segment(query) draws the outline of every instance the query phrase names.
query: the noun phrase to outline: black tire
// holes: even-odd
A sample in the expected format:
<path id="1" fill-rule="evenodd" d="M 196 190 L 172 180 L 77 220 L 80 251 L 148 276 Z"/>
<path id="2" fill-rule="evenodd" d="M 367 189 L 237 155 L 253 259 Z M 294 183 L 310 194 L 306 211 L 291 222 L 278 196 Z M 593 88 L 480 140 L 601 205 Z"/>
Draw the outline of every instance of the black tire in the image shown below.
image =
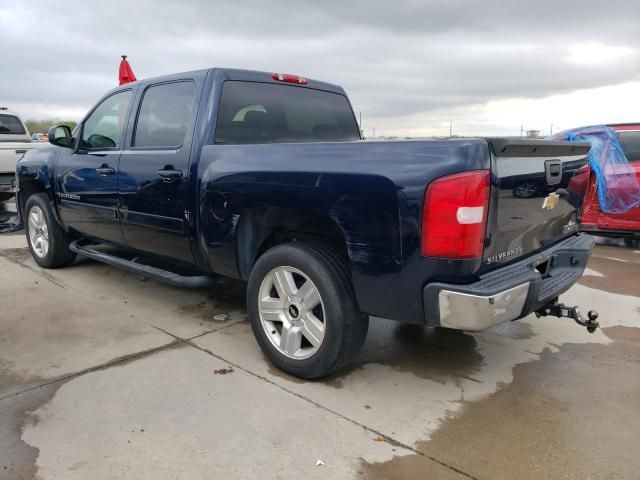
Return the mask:
<path id="1" fill-rule="evenodd" d="M 76 254 L 69 250 L 69 244 L 72 240 L 57 222 L 52 211 L 48 196 L 44 193 L 38 193 L 30 196 L 27 200 L 24 211 L 24 223 L 28 246 L 34 259 L 39 266 L 46 268 L 57 268 L 69 265 L 75 260 Z M 30 214 L 34 211 L 36 206 L 42 211 L 48 234 L 49 247 L 43 256 L 36 253 L 36 248 L 32 245 L 31 236 L 32 227 L 29 218 Z"/>
<path id="2" fill-rule="evenodd" d="M 523 183 L 516 185 L 513 191 L 513 196 L 517 198 L 530 198 L 536 195 L 539 189 L 537 184 L 530 182 L 523 182 Z"/>
<path id="3" fill-rule="evenodd" d="M 355 297 L 346 260 L 324 244 L 312 242 L 292 242 L 273 247 L 261 256 L 255 264 L 250 276 L 247 291 L 247 309 L 253 332 L 262 350 L 275 366 L 287 373 L 305 379 L 313 379 L 325 376 L 346 365 L 360 349 L 366 337 L 369 321 L 368 317 L 360 312 Z M 321 344 L 312 356 L 302 359 L 290 358 L 277 349 L 267 335 L 261 321 L 258 303 L 261 285 L 266 276 L 276 268 L 285 266 L 294 268 L 304 273 L 313 283 L 320 295 L 324 309 L 324 337 Z"/>
<path id="4" fill-rule="evenodd" d="M 628 247 L 633 248 L 637 246 L 639 242 L 640 241 L 634 238 L 624 238 L 623 241 L 625 246 Z"/>

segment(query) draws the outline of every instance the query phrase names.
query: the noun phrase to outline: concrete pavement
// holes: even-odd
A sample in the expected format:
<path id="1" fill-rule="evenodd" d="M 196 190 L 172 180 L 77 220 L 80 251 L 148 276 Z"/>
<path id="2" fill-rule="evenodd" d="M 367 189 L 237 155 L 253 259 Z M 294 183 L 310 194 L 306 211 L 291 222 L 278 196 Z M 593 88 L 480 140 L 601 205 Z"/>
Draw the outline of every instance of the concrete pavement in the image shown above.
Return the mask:
<path id="1" fill-rule="evenodd" d="M 430 329 L 375 319 L 362 352 L 348 369 L 319 382 L 302 382 L 272 368 L 259 351 L 246 322 L 243 285 L 230 280 L 208 290 L 181 290 L 86 260 L 61 270 L 41 270 L 30 257 L 22 233 L 0 235 L 0 479 L 215 478 L 638 478 L 640 458 L 640 251 L 613 245 L 597 246 L 584 279 L 562 298 L 565 302 L 599 310 L 604 329 L 592 335 L 567 320 L 529 318 L 476 334 Z M 213 320 L 224 312 L 223 322 Z"/>

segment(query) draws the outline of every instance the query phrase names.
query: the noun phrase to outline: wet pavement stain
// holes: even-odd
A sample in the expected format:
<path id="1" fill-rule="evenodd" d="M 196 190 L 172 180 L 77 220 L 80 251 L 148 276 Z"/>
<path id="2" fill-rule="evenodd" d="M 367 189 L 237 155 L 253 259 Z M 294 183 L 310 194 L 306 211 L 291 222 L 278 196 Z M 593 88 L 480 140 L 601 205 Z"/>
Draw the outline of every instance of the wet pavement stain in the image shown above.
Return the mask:
<path id="1" fill-rule="evenodd" d="M 183 305 L 178 307 L 178 312 L 182 315 L 192 316 L 208 322 L 214 322 L 214 315 L 225 314 L 232 312 L 241 312 L 243 316 L 246 316 L 245 305 L 246 287 L 244 283 L 240 281 L 231 279 L 222 279 L 217 283 L 207 289 L 207 300 L 191 304 Z M 232 320 L 230 315 L 227 320 Z"/>
<path id="2" fill-rule="evenodd" d="M 7 248 L 0 250 L 0 256 L 21 262 L 30 258 L 31 258 L 31 254 L 28 247 L 24 247 L 22 248 Z"/>
<path id="3" fill-rule="evenodd" d="M 17 371 L 14 365 L 4 360 L 0 359 L 0 400 L 7 396 L 9 396 L 26 389 L 32 386 L 46 382 L 46 379 L 41 377 Z"/>
<path id="4" fill-rule="evenodd" d="M 337 374 L 336 378 L 328 377 L 327 384 L 332 386 L 343 385 L 339 378 L 369 363 L 383 364 L 397 371 L 411 373 L 421 378 L 443 383 L 458 378 L 474 380 L 473 375 L 482 367 L 483 357 L 479 351 L 476 340 L 473 335 L 461 331 L 410 324 L 403 324 L 389 320 L 371 319 L 369 333 L 362 349 L 357 355 L 351 365 Z"/>
<path id="5" fill-rule="evenodd" d="M 461 412 L 445 421 L 429 440 L 415 443 L 417 450 L 479 478 L 510 479 L 566 478 L 571 479 L 637 479 L 640 471 L 640 346 L 635 339 L 637 333 L 630 330 L 616 332 L 623 340 L 608 345 L 596 344 L 564 344 L 558 352 L 544 351 L 539 360 L 514 367 L 514 380 L 484 400 L 466 404 Z M 362 463 L 361 470 L 367 472 L 366 478 L 383 478 L 404 479 L 425 478 L 422 470 L 425 460 L 421 455 L 413 454 L 377 464 Z"/>
<path id="6" fill-rule="evenodd" d="M 38 408 L 50 401 L 64 382 L 38 388 L 24 394 L 6 399 L 0 401 L 0 450 L 2 454 L 0 461 L 0 478 L 8 480 L 29 480 L 38 478 L 36 461 L 39 453 L 38 449 L 29 445 L 21 439 L 22 432 L 27 426 L 37 424 L 38 418 L 32 415 Z"/>
<path id="7" fill-rule="evenodd" d="M 613 293 L 636 296 L 640 296 L 640 263 L 628 261 L 619 261 L 600 256 L 592 256 L 589 260 L 588 267 L 603 276 L 599 276 L 586 274 L 580 279 L 578 283 L 593 288 Z"/>
<path id="8" fill-rule="evenodd" d="M 0 480 L 28 480 L 41 478 L 37 475 L 37 461 L 39 449 L 27 444 L 22 438 L 22 432 L 28 427 L 36 426 L 40 420 L 34 412 L 52 400 L 58 390 L 67 383 L 83 375 L 122 366 L 157 353 L 175 349 L 188 348 L 186 342 L 175 341 L 163 346 L 115 358 L 101 365 L 95 366 L 60 379 L 53 379 L 43 380 L 45 383 L 20 393 L 12 394 L 0 399 L 0 451 L 2 455 L 0 459 Z M 14 381 L 18 375 L 3 368 L 0 372 L 0 379 L 4 381 L 9 375 Z"/>
<path id="9" fill-rule="evenodd" d="M 613 340 L 631 342 L 636 342 L 640 343 L 640 328 L 631 327 L 623 326 L 614 326 L 602 328 L 602 332 L 609 338 Z"/>

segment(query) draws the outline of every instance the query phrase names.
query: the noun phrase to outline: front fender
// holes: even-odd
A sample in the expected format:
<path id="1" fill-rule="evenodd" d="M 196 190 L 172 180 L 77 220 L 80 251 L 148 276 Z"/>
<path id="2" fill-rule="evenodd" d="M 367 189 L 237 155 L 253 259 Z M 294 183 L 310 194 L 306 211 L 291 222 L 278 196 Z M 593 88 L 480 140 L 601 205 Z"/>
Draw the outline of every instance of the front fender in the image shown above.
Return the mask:
<path id="1" fill-rule="evenodd" d="M 33 193 L 42 192 L 46 193 L 54 207 L 53 210 L 57 221 L 62 225 L 55 206 L 55 198 L 54 175 L 55 164 L 60 152 L 60 148 L 52 146 L 50 147 L 37 149 L 28 151 L 17 163 L 16 172 L 16 199 L 18 210 L 21 216 L 27 197 Z"/>

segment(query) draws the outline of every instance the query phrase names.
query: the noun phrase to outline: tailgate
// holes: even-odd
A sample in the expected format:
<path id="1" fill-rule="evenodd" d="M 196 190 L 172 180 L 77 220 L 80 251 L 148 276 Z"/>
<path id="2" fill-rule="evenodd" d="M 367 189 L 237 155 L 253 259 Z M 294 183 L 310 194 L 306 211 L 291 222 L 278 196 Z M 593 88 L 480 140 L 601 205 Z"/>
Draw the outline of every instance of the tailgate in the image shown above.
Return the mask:
<path id="1" fill-rule="evenodd" d="M 8 142 L 0 142 L 0 173 L 9 173 L 14 174 L 17 166 L 17 161 L 29 150 L 34 148 L 30 143 Z"/>
<path id="2" fill-rule="evenodd" d="M 587 154 L 590 147 L 588 143 L 572 143 L 537 140 L 488 138 L 492 155 L 492 175 L 493 179 L 485 245 L 483 271 L 527 255 L 556 242 L 578 231 L 579 213 L 586 190 L 589 177 Z"/>

